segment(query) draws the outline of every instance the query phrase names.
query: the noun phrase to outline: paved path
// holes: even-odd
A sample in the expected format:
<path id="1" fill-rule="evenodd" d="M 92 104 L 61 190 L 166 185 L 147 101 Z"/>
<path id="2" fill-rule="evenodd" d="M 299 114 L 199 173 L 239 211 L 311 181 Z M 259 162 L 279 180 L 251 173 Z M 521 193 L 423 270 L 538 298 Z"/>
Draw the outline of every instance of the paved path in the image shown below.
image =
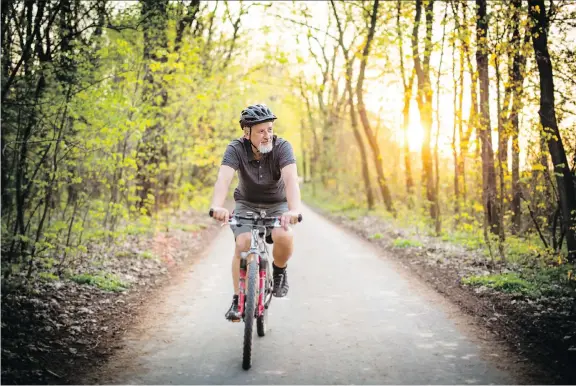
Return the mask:
<path id="1" fill-rule="evenodd" d="M 163 291 L 160 298 L 152 300 L 143 322 L 126 335 L 125 346 L 102 372 L 98 382 L 129 384 L 437 384 L 515 383 L 519 381 L 497 366 L 504 356 L 492 345 L 479 346 L 483 341 L 475 338 L 467 320 L 439 296 L 426 288 L 388 259 L 371 244 L 334 225 L 307 208 L 304 213 L 304 222 L 295 227 L 296 239 L 295 253 L 289 264 L 290 293 L 287 298 L 272 300 L 269 319 L 270 330 L 265 338 L 255 337 L 252 369 L 243 371 L 241 365 L 243 324 L 226 322 L 223 315 L 229 306 L 232 290 L 230 263 L 233 246 L 231 232 L 226 226 L 200 261 L 182 275 L 180 282 Z"/>

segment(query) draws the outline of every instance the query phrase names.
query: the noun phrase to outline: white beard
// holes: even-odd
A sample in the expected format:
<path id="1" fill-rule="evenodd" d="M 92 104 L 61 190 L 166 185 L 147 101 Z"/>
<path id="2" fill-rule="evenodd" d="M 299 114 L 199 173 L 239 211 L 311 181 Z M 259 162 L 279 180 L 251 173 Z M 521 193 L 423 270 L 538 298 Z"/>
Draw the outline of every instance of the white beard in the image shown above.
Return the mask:
<path id="1" fill-rule="evenodd" d="M 273 145 L 272 141 L 271 141 L 267 144 L 269 145 L 264 145 L 260 144 L 258 148 L 259 152 L 263 154 L 268 153 L 272 151 Z"/>

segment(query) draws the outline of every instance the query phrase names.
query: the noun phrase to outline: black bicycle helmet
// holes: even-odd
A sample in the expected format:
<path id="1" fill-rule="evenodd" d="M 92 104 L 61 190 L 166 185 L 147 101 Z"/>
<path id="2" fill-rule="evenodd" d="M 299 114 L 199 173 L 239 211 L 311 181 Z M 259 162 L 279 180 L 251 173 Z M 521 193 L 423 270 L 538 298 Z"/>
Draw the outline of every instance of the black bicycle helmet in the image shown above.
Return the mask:
<path id="1" fill-rule="evenodd" d="M 241 112 L 241 117 L 239 121 L 241 128 L 250 127 L 260 123 L 272 121 L 276 120 L 277 118 L 266 105 L 258 104 L 249 106 Z"/>

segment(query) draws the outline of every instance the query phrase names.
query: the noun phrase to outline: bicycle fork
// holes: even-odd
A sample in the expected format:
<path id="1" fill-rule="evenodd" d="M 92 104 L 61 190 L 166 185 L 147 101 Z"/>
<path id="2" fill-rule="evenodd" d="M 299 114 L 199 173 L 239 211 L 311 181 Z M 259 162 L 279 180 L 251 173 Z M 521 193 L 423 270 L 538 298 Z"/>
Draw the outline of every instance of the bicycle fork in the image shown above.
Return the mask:
<path id="1" fill-rule="evenodd" d="M 239 300 L 239 312 L 244 318 L 244 308 L 246 296 L 246 282 L 248 261 L 247 257 L 254 254 L 253 258 L 257 258 L 258 268 L 259 266 L 258 296 L 258 300 L 255 317 L 262 315 L 264 310 L 266 270 L 268 265 L 267 259 L 261 257 L 258 246 L 258 229 L 252 230 L 251 246 L 249 251 L 240 253 L 240 261 Z"/>
<path id="2" fill-rule="evenodd" d="M 267 274 L 267 260 L 261 258 L 258 254 L 254 254 L 258 261 L 259 272 L 258 291 L 257 313 L 255 316 L 257 317 L 263 314 L 265 306 L 265 293 Z M 247 252 L 246 255 L 242 254 L 240 264 L 239 287 L 239 291 L 238 306 L 240 315 L 244 316 L 244 308 L 246 296 L 246 282 L 248 261 L 246 257 L 252 253 Z"/>
<path id="3" fill-rule="evenodd" d="M 259 255 L 259 290 L 257 316 L 263 315 L 264 311 L 265 303 L 266 276 L 266 272 L 268 264 L 266 259 L 262 259 Z"/>
<path id="4" fill-rule="evenodd" d="M 246 288 L 245 287 L 247 268 L 247 260 L 245 255 L 241 254 L 240 267 L 239 291 L 238 305 L 239 313 L 244 318 L 244 309 Z"/>

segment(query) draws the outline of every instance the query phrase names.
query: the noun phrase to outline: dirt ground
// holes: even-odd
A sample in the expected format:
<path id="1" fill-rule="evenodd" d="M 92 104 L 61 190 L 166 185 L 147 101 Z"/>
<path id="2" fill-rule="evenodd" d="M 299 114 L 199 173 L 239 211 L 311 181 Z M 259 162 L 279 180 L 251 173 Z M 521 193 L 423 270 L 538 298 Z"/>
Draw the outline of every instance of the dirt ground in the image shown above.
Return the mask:
<path id="1" fill-rule="evenodd" d="M 117 253 L 105 257 L 96 269 L 114 274 L 132 284 L 125 292 L 108 292 L 91 285 L 81 285 L 69 280 L 61 281 L 37 282 L 31 290 L 31 296 L 24 296 L 22 292 L 3 288 L 2 295 L 2 384 L 69 384 L 80 373 L 90 368 L 100 366 L 119 346 L 120 338 L 135 322 L 143 305 L 163 287 L 170 283 L 179 273 L 180 267 L 192 265 L 219 230 L 219 226 L 204 213 L 188 212 L 175 219 L 180 224 L 194 224 L 198 230 L 184 230 L 178 227 L 158 231 L 151 237 L 133 236 L 115 249 Z M 156 258 L 142 258 L 144 251 L 152 252 Z"/>

